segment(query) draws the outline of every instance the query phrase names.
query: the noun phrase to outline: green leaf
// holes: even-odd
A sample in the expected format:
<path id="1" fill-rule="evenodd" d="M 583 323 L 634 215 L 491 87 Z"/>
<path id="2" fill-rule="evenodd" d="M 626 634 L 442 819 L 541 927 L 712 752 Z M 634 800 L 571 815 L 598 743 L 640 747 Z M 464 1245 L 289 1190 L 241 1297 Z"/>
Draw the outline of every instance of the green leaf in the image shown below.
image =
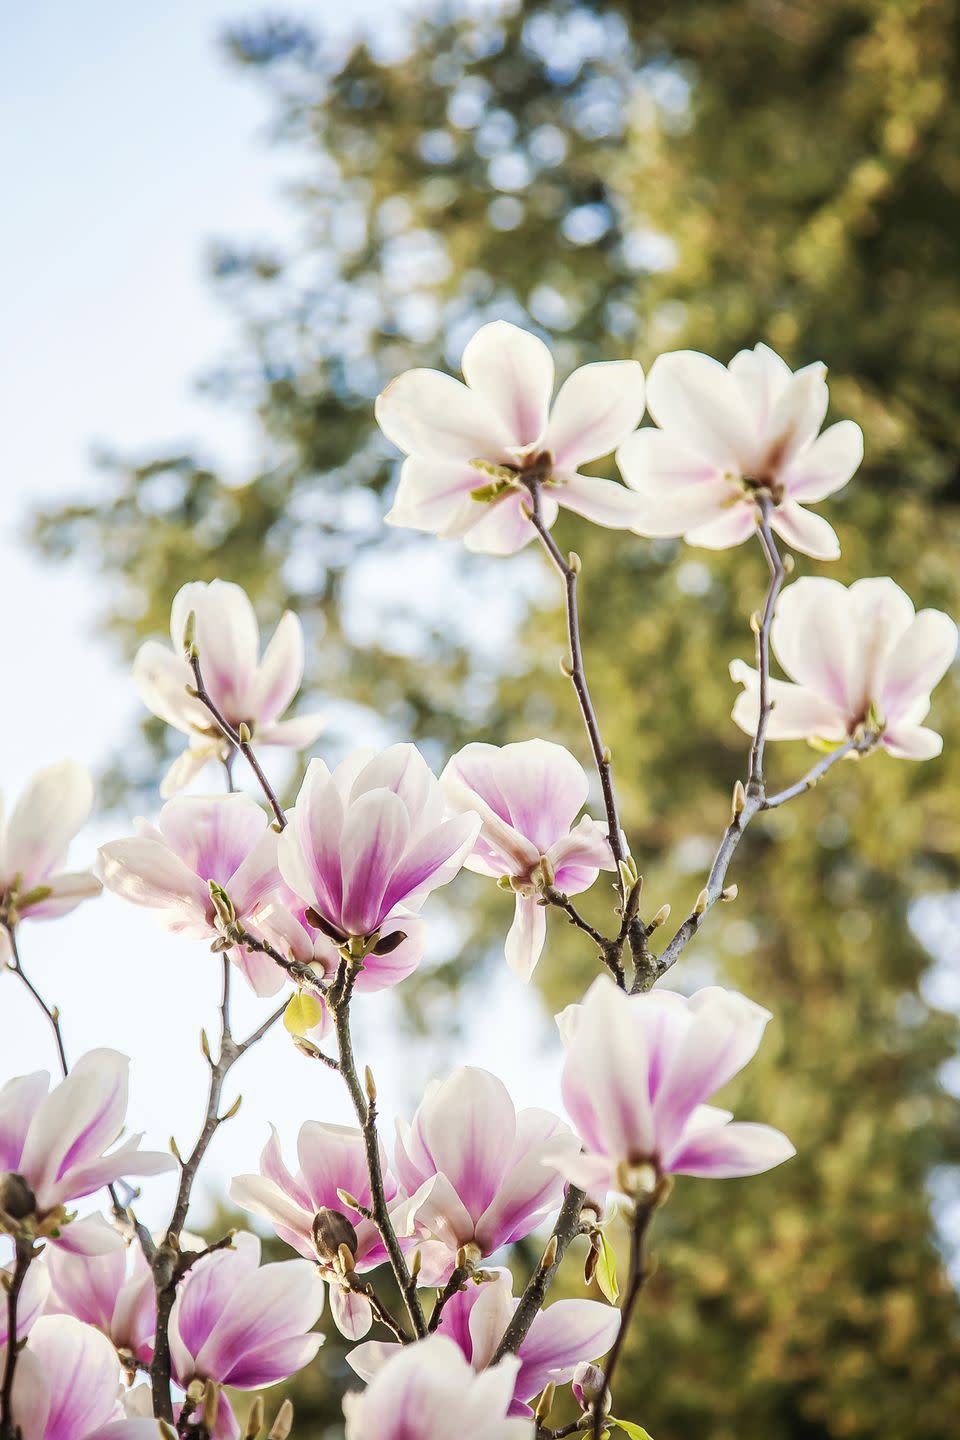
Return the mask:
<path id="1" fill-rule="evenodd" d="M 319 1001 L 313 996 L 300 992 L 291 998 L 284 1013 L 283 1022 L 287 1030 L 296 1037 L 302 1037 L 322 1019 L 322 1007 Z"/>
<path id="2" fill-rule="evenodd" d="M 652 1438 L 646 1430 L 638 1424 L 620 1419 L 611 1416 L 610 1421 L 626 1434 L 632 1440 L 652 1440 Z"/>
<path id="3" fill-rule="evenodd" d="M 611 1304 L 615 1304 L 619 1297 L 620 1292 L 616 1274 L 616 1258 L 615 1253 L 605 1234 L 601 1233 L 600 1238 L 601 1254 L 597 1265 L 595 1278 L 602 1293 Z"/>

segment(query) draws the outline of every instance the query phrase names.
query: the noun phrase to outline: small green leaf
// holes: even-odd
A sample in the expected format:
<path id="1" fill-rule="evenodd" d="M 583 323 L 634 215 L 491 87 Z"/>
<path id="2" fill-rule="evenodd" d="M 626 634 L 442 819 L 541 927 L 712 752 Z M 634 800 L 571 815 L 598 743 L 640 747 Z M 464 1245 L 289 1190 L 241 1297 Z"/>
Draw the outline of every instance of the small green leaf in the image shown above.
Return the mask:
<path id="1" fill-rule="evenodd" d="M 284 1013 L 283 1022 L 286 1029 L 295 1037 L 302 1037 L 321 1020 L 323 1011 L 320 1002 L 313 996 L 300 992 L 291 998 Z"/>
<path id="2" fill-rule="evenodd" d="M 609 1420 L 633 1440 L 652 1440 L 652 1438 L 646 1430 L 638 1424 L 620 1419 L 611 1416 Z"/>
<path id="3" fill-rule="evenodd" d="M 601 1233 L 600 1238 L 600 1257 L 597 1265 L 595 1278 L 602 1293 L 611 1304 L 616 1304 L 620 1293 L 616 1273 L 616 1258 L 615 1253 L 605 1234 Z"/>

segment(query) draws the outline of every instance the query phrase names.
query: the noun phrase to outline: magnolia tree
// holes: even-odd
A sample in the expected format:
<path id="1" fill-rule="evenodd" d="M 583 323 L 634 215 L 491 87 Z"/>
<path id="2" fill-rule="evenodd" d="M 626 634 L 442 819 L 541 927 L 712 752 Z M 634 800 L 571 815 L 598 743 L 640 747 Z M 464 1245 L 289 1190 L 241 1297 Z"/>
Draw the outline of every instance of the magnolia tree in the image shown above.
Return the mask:
<path id="1" fill-rule="evenodd" d="M 862 457 L 861 431 L 848 420 L 820 432 L 829 399 L 822 365 L 793 371 L 763 344 L 724 365 L 690 351 L 661 356 L 647 380 L 635 362 L 591 364 L 570 375 L 553 400 L 553 360 L 540 338 L 500 322 L 479 329 L 462 356 L 465 383 L 428 369 L 401 374 L 377 400 L 379 426 L 406 456 L 389 522 L 460 540 L 472 551 L 502 556 L 539 542 L 562 581 L 570 649 L 564 658 L 597 780 L 597 814 L 584 816 L 592 782 L 576 757 L 545 737 L 502 746 L 468 743 L 436 777 L 413 745 L 353 753 L 334 769 L 312 758 L 293 808 L 285 809 L 260 766 L 259 747 L 312 745 L 318 717 L 284 718 L 303 677 L 303 638 L 298 618 L 287 613 L 261 656 L 257 620 L 243 590 L 220 581 L 187 585 L 172 601 L 172 649 L 152 641 L 139 651 L 133 677 L 146 706 L 189 740 L 162 784 L 159 816 L 100 849 L 96 877 L 65 870 L 68 845 L 91 811 L 92 784 L 68 761 L 29 781 L 0 836 L 0 931 L 4 963 L 48 1015 L 61 1075 L 53 1086 L 45 1070 L 10 1079 L 0 1093 L 0 1225 L 9 1245 L 0 1322 L 0 1440 L 143 1440 L 148 1435 L 210 1440 L 289 1434 L 293 1409 L 253 1403 L 242 1433 L 228 1392 L 267 1388 L 312 1363 L 324 1336 L 314 1328 L 324 1308 L 354 1347 L 347 1358 L 362 1383 L 344 1402 L 348 1440 L 516 1440 L 647 1433 L 616 1405 L 617 1360 L 648 1271 L 647 1236 L 678 1175 L 706 1182 L 762 1174 L 795 1153 L 787 1136 L 708 1102 L 755 1054 L 770 1016 L 761 1004 L 713 985 L 689 995 L 660 986 L 719 902 L 737 897 L 727 871 L 753 818 L 798 799 L 841 761 L 880 751 L 915 761 L 936 757 L 942 738 L 923 724 L 934 688 L 956 653 L 956 627 L 945 614 L 915 608 L 893 580 L 802 578 L 780 591 L 794 564 L 779 543 L 823 561 L 840 554 L 831 525 L 808 508 L 849 482 Z M 719 549 L 758 539 L 770 572 L 765 599 L 751 619 L 756 664 L 733 658 L 734 719 L 750 738 L 746 765 L 708 876 L 692 910 L 671 933 L 669 905 L 647 915 L 637 865 L 619 818 L 612 761 L 589 692 L 578 624 L 579 556 L 561 553 L 550 531 L 561 506 L 597 524 Z M 467 1066 L 433 1082 L 391 1146 L 379 1129 L 377 1084 L 353 1040 L 353 1017 L 371 993 L 403 983 L 422 957 L 432 894 L 465 867 L 493 880 L 514 899 L 504 956 L 521 983 L 543 958 L 551 919 L 577 927 L 600 972 L 581 1001 L 558 1015 L 557 1065 L 567 1117 L 516 1105 L 495 1073 Z M 223 972 L 218 1041 L 202 1036 L 210 1083 L 193 1150 L 160 1155 L 124 1139 L 129 1059 L 105 1048 L 69 1061 L 57 1011 L 45 1003 L 24 960 L 23 921 L 56 918 L 99 891 L 101 884 L 213 953 Z M 230 1189 L 237 1206 L 271 1225 L 296 1257 L 264 1265 L 253 1232 L 198 1242 L 186 1230 L 193 1186 L 212 1137 L 234 1111 L 222 1101 L 226 1075 L 281 1017 L 301 1053 L 341 1077 L 357 1119 L 349 1128 L 304 1113 L 295 1158 L 283 1155 L 276 1132 Z M 138 1219 L 132 1178 L 177 1169 L 173 1213 L 155 1235 Z M 767 741 L 805 738 L 819 754 L 811 769 L 778 789 L 765 780 Z M 574 1241 L 605 1298 L 549 1299 L 552 1283 Z M 280 1000 L 250 1035 L 234 1035 L 230 991 L 236 974 L 260 996 Z M 611 918 L 598 930 L 573 903 L 606 874 Z M 544 1236 L 539 1262 L 519 1283 L 506 1265 L 514 1241 Z M 618 1212 L 629 1225 L 630 1253 L 621 1293 L 607 1231 Z M 222 765 L 224 793 L 182 796 L 177 792 L 211 761 Z M 623 484 L 585 474 L 580 467 L 615 450 Z M 557 1390 L 569 1386 L 580 1418 L 555 1426 Z M 787 679 L 773 678 L 771 649 Z"/>

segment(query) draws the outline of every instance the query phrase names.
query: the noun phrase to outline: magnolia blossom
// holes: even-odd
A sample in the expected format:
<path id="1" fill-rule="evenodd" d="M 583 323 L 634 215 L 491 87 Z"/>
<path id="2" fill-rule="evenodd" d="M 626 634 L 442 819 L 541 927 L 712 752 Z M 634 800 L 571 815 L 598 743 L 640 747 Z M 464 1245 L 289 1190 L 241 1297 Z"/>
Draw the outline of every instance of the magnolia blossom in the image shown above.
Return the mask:
<path id="1" fill-rule="evenodd" d="M 96 1049 L 82 1056 L 65 1079 L 49 1092 L 50 1075 L 43 1071 L 12 1079 L 0 1089 L 0 1175 L 23 1200 L 13 1218 L 39 1226 L 63 1222 L 63 1207 L 124 1176 L 149 1176 L 175 1168 L 172 1155 L 138 1149 L 142 1135 L 132 1135 L 106 1154 L 123 1131 L 128 1100 L 129 1058 L 111 1049 Z M 68 1225 L 56 1242 L 75 1249 L 70 1230 L 83 1230 L 83 1250 L 94 1253 L 115 1242 L 97 1241 L 98 1226 Z"/>
<path id="2" fill-rule="evenodd" d="M 583 1141 L 583 1154 L 554 1153 L 548 1157 L 565 1179 L 599 1197 L 612 1190 L 633 1196 L 648 1188 L 651 1176 L 673 1173 L 719 1178 L 760 1173 L 788 1159 L 795 1149 L 782 1133 L 765 1125 L 732 1123 L 732 1113 L 702 1103 L 737 1073 L 754 1055 L 771 1014 L 739 994 L 716 987 L 702 989 L 689 998 L 662 989 L 631 996 L 618 989 L 607 976 L 595 981 L 581 1004 L 568 1007 L 558 1018 L 566 1053 L 562 1084 L 565 1105 Z"/>
<path id="3" fill-rule="evenodd" d="M 555 368 L 548 347 L 536 336 L 503 321 L 484 325 L 470 340 L 461 359 L 466 385 L 438 371 L 417 368 L 401 375 L 377 398 L 375 415 L 386 436 L 406 455 L 394 506 L 386 518 L 390 524 L 462 539 L 469 550 L 506 555 L 523 547 L 536 533 L 526 513 L 532 505 L 528 482 L 534 479 L 542 483 L 541 515 L 545 524 L 552 527 L 560 505 L 605 526 L 630 527 L 638 514 L 635 497 L 617 483 L 580 474 L 579 467 L 609 454 L 636 428 L 644 412 L 644 383 L 641 365 L 631 361 L 590 364 L 575 371 L 565 382 L 551 407 Z"/>
<path id="4" fill-rule="evenodd" d="M 521 1365 L 515 1377 L 510 1414 L 532 1414 L 529 1402 L 551 1382 L 561 1386 L 572 1379 L 582 1360 L 600 1357 L 608 1350 L 618 1331 L 620 1320 L 619 1310 L 592 1300 L 571 1299 L 558 1301 L 538 1312 L 517 1353 Z M 511 1274 L 507 1271 L 497 1271 L 495 1279 L 479 1285 L 470 1285 L 453 1296 L 444 1307 L 437 1332 L 453 1339 L 476 1372 L 486 1370 L 519 1302 L 513 1295 Z M 355 1348 L 347 1357 L 349 1365 L 365 1380 L 370 1380 L 396 1354 L 396 1343 L 371 1341 Z"/>
<path id="5" fill-rule="evenodd" d="M 304 648 L 301 621 L 291 612 L 285 612 L 261 658 L 258 622 L 249 598 L 240 586 L 217 579 L 209 583 L 193 582 L 183 586 L 174 599 L 171 612 L 172 651 L 155 640 L 141 645 L 133 666 L 133 681 L 143 702 L 152 713 L 190 737 L 190 745 L 169 770 L 160 788 L 165 799 L 186 785 L 211 759 L 226 759 L 232 748 L 224 739 L 206 706 L 187 691 L 195 687 L 195 677 L 184 652 L 185 631 L 189 615 L 194 616 L 194 642 L 198 649 L 204 685 L 218 710 L 235 728 L 244 722 L 260 744 L 300 748 L 313 744 L 323 725 L 322 717 L 316 714 L 281 720 L 301 685 L 304 666 Z"/>
<path id="6" fill-rule="evenodd" d="M 3 801 L 0 795 L 0 922 L 0 962 L 8 955 L 9 943 L 4 926 L 24 918 L 41 919 L 55 918 L 67 913 L 83 900 L 99 893 L 101 884 L 91 872 L 65 872 L 69 843 L 87 822 L 93 804 L 93 783 L 87 771 L 69 759 L 38 772 L 29 780 L 7 820 L 3 823 Z"/>
<path id="7" fill-rule="evenodd" d="M 454 1429 L 458 1440 L 534 1440 L 534 1428 L 530 1419 L 508 1417 L 519 1360 L 510 1355 L 496 1366 L 477 1375 L 455 1342 L 445 1336 L 435 1335 L 406 1347 L 397 1347 L 397 1352 L 379 1369 L 365 1392 L 350 1392 L 343 1398 L 347 1440 L 443 1440 L 448 1440 Z"/>
<path id="8" fill-rule="evenodd" d="M 27 1344 L 18 1357 L 13 1386 L 13 1420 L 23 1440 L 157 1440 L 157 1422 L 152 1419 L 125 1418 L 120 1401 L 121 1366 L 112 1344 L 97 1330 L 69 1316 L 47 1316 L 39 1319 L 30 1331 Z"/>
<path id="9" fill-rule="evenodd" d="M 156 1303 L 153 1276 L 139 1245 L 113 1244 L 104 1236 L 104 1253 L 93 1255 L 77 1255 L 50 1248 L 46 1263 L 50 1286 L 47 1313 L 70 1315 L 102 1331 L 112 1342 L 127 1369 L 148 1366 L 152 1357 L 156 1325 Z M 102 1217 L 95 1217 L 100 1226 L 112 1236 L 117 1235 Z"/>
<path id="10" fill-rule="evenodd" d="M 363 1136 L 357 1128 L 308 1121 L 301 1128 L 298 1140 L 299 1169 L 293 1175 L 284 1163 L 275 1129 L 261 1156 L 261 1173 L 236 1176 L 229 1193 L 236 1204 L 271 1221 L 279 1236 L 305 1257 L 319 1263 L 321 1275 L 329 1282 L 331 1310 L 340 1332 L 352 1339 L 359 1339 L 371 1328 L 372 1316 L 368 1301 L 351 1289 L 338 1258 L 339 1243 L 347 1243 L 360 1273 L 382 1264 L 388 1256 L 375 1224 L 354 1212 L 349 1214 L 337 1191 L 343 1190 L 366 1208 L 372 1203 Z M 393 1209 L 397 1200 L 397 1187 L 381 1148 L 381 1167 L 387 1204 Z M 324 1222 L 318 1221 L 319 1212 L 326 1212 Z"/>
<path id="11" fill-rule="evenodd" d="M 690 544 L 719 549 L 737 545 L 753 533 L 759 516 L 757 493 L 768 491 L 774 506 L 770 524 L 790 547 L 820 559 L 836 559 L 840 552 L 837 536 L 828 522 L 802 508 L 825 498 L 846 485 L 862 460 L 864 439 L 857 424 L 844 420 L 819 433 L 829 404 L 824 365 L 816 363 L 792 373 L 784 361 L 766 346 L 739 352 L 727 367 L 696 351 L 678 351 L 661 356 L 651 369 L 647 391 L 649 412 L 659 428 L 643 428 L 619 448 L 617 459 L 625 481 L 639 497 L 639 515 L 632 527 L 644 536 L 683 536 Z"/>
<path id="12" fill-rule="evenodd" d="M 311 761 L 288 825 L 280 837 L 278 855 L 281 874 L 291 889 L 319 915 L 338 944 L 354 938 L 372 942 L 388 928 L 394 932 L 404 926 L 391 923 L 408 911 L 417 912 L 431 890 L 448 882 L 459 871 L 481 825 L 477 815 L 449 816 L 438 782 L 414 746 L 400 743 L 377 755 L 356 751 L 331 773 L 320 760 Z"/>
<path id="13" fill-rule="evenodd" d="M 444 1081 L 431 1083 L 410 1125 L 398 1120 L 395 1165 L 398 1179 L 410 1196 L 409 1221 L 411 1232 L 430 1237 L 421 1249 L 426 1284 L 445 1280 L 453 1268 L 458 1248 L 471 1247 L 475 1259 L 492 1255 L 496 1250 L 531 1233 L 560 1201 L 564 1184 L 544 1161 L 546 1156 L 565 1156 L 573 1164 L 578 1150 L 576 1139 L 560 1119 L 544 1109 L 530 1108 L 517 1112 L 505 1086 L 497 1077 L 480 1068 L 460 1067 Z"/>
<path id="14" fill-rule="evenodd" d="M 956 657 L 958 628 L 946 614 L 929 608 L 916 614 L 911 600 L 889 577 L 862 579 L 848 587 L 826 578 L 804 578 L 789 586 L 780 597 L 771 631 L 771 644 L 782 667 L 795 683 L 770 681 L 771 712 L 766 733 L 770 739 L 812 739 L 835 745 L 857 735 L 873 736 L 892 755 L 918 760 L 933 758 L 942 751 L 942 736 L 921 724 L 930 709 L 930 693 Z M 730 664 L 731 677 L 745 686 L 734 707 L 733 719 L 750 734 L 756 731 L 759 709 L 759 675 L 740 659 Z"/>
<path id="15" fill-rule="evenodd" d="M 195 938 L 215 938 L 220 932 L 224 919 L 211 894 L 210 882 L 226 891 L 235 916 L 255 931 L 256 912 L 280 882 L 276 863 L 277 836 L 261 806 L 240 793 L 214 796 L 184 796 L 167 802 L 161 810 L 156 828 L 140 817 L 135 821 L 136 835 L 104 844 L 98 854 L 98 869 L 106 887 L 132 903 L 158 909 L 162 923 L 171 930 Z M 231 957 L 258 995 L 273 995 L 284 983 L 284 973 L 270 957 L 234 947 Z"/>
<path id="16" fill-rule="evenodd" d="M 553 885 L 566 894 L 578 894 L 594 884 L 600 869 L 615 869 L 611 848 L 604 828 L 588 816 L 573 824 L 587 798 L 589 783 L 583 768 L 565 748 L 539 739 L 500 747 L 479 743 L 469 744 L 451 759 L 440 779 L 451 805 L 460 811 L 476 811 L 483 820 L 479 836 L 466 866 L 477 873 L 506 879 L 515 893 L 515 917 L 505 944 L 507 962 L 524 980 L 529 978 L 541 954 L 546 937 L 546 913 L 539 898 L 544 886 Z"/>
<path id="17" fill-rule="evenodd" d="M 172 1365 L 176 1381 L 185 1388 L 195 1379 L 210 1380 L 239 1389 L 262 1389 L 289 1377 L 313 1359 L 325 1337 L 310 1332 L 322 1311 L 324 1290 L 313 1266 L 299 1260 L 260 1265 L 260 1241 L 250 1233 L 236 1235 L 233 1248 L 212 1253 L 195 1262 L 179 1286 L 170 1319 L 169 1335 Z M 216 1440 L 223 1440 L 240 1434 L 227 1397 L 221 1394 Z"/>

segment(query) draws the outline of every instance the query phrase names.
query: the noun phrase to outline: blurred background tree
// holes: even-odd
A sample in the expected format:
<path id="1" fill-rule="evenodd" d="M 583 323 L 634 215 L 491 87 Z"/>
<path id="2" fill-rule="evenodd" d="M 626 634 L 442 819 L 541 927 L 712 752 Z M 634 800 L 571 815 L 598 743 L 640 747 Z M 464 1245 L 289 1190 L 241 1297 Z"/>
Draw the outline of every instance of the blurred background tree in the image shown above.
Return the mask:
<path id="1" fill-rule="evenodd" d="M 165 626 L 171 594 L 187 579 L 222 576 L 244 584 L 266 617 L 290 603 L 309 625 L 311 688 L 338 698 L 328 745 L 344 745 L 359 721 L 420 739 L 436 758 L 467 739 L 551 735 L 586 757 L 571 696 L 556 666 L 563 638 L 556 592 L 537 555 L 475 562 L 434 541 L 381 527 L 397 464 L 373 425 L 371 399 L 388 379 L 413 363 L 455 367 L 463 341 L 487 317 L 531 322 L 551 337 L 561 372 L 586 360 L 694 345 L 723 359 L 763 338 L 796 365 L 827 359 L 835 413 L 864 425 L 868 459 L 848 490 L 827 506 L 845 547 L 838 578 L 890 572 L 921 605 L 960 609 L 956 558 L 960 539 L 960 112 L 956 109 L 958 8 L 952 0 L 686 0 L 587 4 L 529 0 L 497 9 L 452 5 L 412 25 L 403 46 L 372 39 L 336 54 L 312 30 L 285 18 L 233 27 L 226 49 L 270 91 L 276 142 L 299 157 L 301 246 L 286 255 L 220 244 L 211 268 L 246 337 L 238 356 L 205 382 L 224 402 L 257 408 L 264 442 L 259 469 L 234 488 L 190 454 L 111 462 L 102 495 L 36 519 L 35 540 L 50 557 L 79 556 L 112 584 L 109 622 L 124 653 Z M 779 1124 L 797 1141 L 799 1159 L 763 1180 L 681 1184 L 659 1230 L 660 1269 L 647 1293 L 616 1403 L 662 1440 L 768 1435 L 790 1440 L 896 1435 L 947 1440 L 960 1413 L 960 1305 L 946 1268 L 936 1203 L 957 1194 L 958 1112 L 941 1072 L 957 1051 L 957 1019 L 932 1004 L 931 961 L 909 927 L 911 901 L 958 886 L 960 693 L 954 676 L 939 689 L 933 720 L 948 736 L 944 759 L 918 766 L 874 756 L 756 828 L 736 860 L 741 899 L 715 916 L 674 976 L 686 988 L 717 976 L 745 989 L 778 1016 L 737 1108 Z M 751 653 L 747 621 L 765 581 L 760 551 L 715 555 L 561 522 L 557 537 L 583 554 L 587 658 L 651 912 L 669 897 L 678 916 L 695 898 L 744 760 L 744 738 L 729 722 L 728 658 Z M 474 932 L 456 964 L 409 987 L 412 1025 L 430 990 L 469 965 L 498 964 L 504 898 L 464 879 L 458 893 Z M 327 1370 L 299 1383 L 303 1434 L 335 1434 L 344 1354 L 332 1340 L 321 1354 Z M 592 968 L 576 937 L 556 925 L 537 978 L 551 1007 L 577 994 Z M 112 791 L 153 782 L 164 736 L 148 727 Z M 771 769 L 786 782 L 807 766 L 803 746 L 775 746 Z"/>

